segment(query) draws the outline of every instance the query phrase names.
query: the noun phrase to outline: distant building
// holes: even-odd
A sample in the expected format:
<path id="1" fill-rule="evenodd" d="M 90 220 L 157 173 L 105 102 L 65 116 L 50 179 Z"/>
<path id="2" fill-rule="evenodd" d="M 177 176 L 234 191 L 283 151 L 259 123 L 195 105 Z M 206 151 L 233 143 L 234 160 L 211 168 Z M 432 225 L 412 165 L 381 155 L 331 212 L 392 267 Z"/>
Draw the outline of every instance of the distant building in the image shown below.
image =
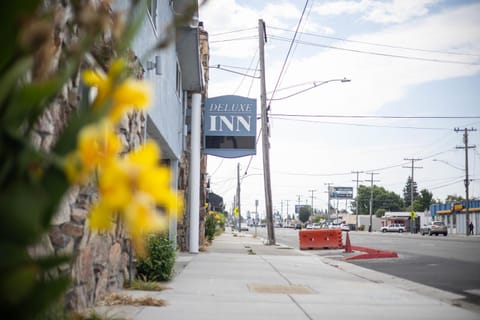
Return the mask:
<path id="1" fill-rule="evenodd" d="M 443 204 L 434 204 L 430 205 L 430 214 L 432 219 L 445 222 L 449 229 L 449 233 L 466 234 L 467 230 L 466 203 L 465 201 L 460 201 L 458 202 Z M 469 216 L 471 222 L 472 220 L 474 227 L 474 234 L 478 234 L 480 231 L 480 200 L 471 200 L 469 203 Z"/>

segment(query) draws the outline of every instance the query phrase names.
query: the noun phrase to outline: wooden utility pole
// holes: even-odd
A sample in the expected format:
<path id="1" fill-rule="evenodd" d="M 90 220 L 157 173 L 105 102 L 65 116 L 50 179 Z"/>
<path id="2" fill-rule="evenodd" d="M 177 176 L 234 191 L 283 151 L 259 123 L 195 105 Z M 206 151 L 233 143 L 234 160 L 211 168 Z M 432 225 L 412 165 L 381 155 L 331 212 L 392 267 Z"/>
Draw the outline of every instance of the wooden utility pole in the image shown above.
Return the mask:
<path id="1" fill-rule="evenodd" d="M 266 41 L 265 28 L 265 24 L 263 20 L 259 18 L 258 22 L 259 42 L 260 75 L 261 93 L 261 100 L 262 146 L 263 162 L 264 180 L 266 215 L 266 222 L 268 239 L 267 244 L 270 245 L 276 245 L 273 222 L 272 201 L 270 168 L 269 153 L 269 132 L 267 111 L 266 98 L 265 62 L 264 46 Z"/>
<path id="2" fill-rule="evenodd" d="M 371 184 L 371 188 L 369 206 L 369 227 L 368 232 L 372 232 L 372 226 L 373 222 L 372 222 L 373 204 L 373 182 L 377 182 L 380 180 L 374 180 L 373 177 L 374 174 L 378 174 L 380 173 L 369 172 L 371 173 L 366 173 L 371 175 L 371 179 L 370 180 L 366 180 L 364 181 L 369 181 Z"/>
<path id="3" fill-rule="evenodd" d="M 326 220 L 329 220 L 330 218 L 330 188 L 332 184 L 333 186 L 333 183 L 325 183 L 323 184 L 327 186 L 327 215 Z"/>
<path id="4" fill-rule="evenodd" d="M 316 190 L 309 190 L 307 191 L 311 193 L 311 204 L 312 216 L 314 215 L 314 211 L 313 209 L 314 205 L 313 207 L 314 192 L 318 191 Z"/>
<path id="5" fill-rule="evenodd" d="M 411 170 L 411 177 L 410 194 L 411 198 L 410 201 L 411 209 L 413 212 L 414 193 L 414 169 L 418 168 L 424 168 L 422 167 L 415 167 L 414 164 L 415 161 L 419 161 L 423 159 L 408 158 L 404 158 L 404 160 L 413 162 L 412 163 L 411 166 L 403 166 L 403 168 L 410 168 Z"/>
<path id="6" fill-rule="evenodd" d="M 242 220 L 241 216 L 240 199 L 241 192 L 240 173 L 240 163 L 238 163 L 237 166 L 237 185 L 236 202 L 236 206 L 238 210 L 238 232 L 241 232 L 241 220 Z"/>
<path id="7" fill-rule="evenodd" d="M 352 180 L 355 181 L 356 181 L 356 217 L 356 229 L 354 230 L 358 231 L 358 226 L 359 228 L 358 221 L 359 206 L 358 195 L 359 178 L 359 174 L 364 172 L 362 171 L 353 171 L 351 172 L 356 174 L 356 180 Z"/>
<path id="8" fill-rule="evenodd" d="M 463 138 L 464 146 L 458 146 L 455 148 L 460 149 L 465 149 L 465 178 L 464 182 L 465 186 L 466 202 L 465 206 L 466 218 L 465 224 L 466 228 L 466 235 L 468 236 L 470 235 L 469 230 L 469 224 L 470 220 L 469 211 L 469 185 L 470 179 L 469 181 L 468 160 L 468 150 L 469 148 L 473 148 L 477 147 L 475 145 L 469 146 L 468 143 L 468 132 L 471 131 L 476 131 L 475 127 L 470 129 L 465 128 L 462 130 L 458 128 L 455 128 L 454 131 L 456 132 L 463 131 L 464 133 Z"/>

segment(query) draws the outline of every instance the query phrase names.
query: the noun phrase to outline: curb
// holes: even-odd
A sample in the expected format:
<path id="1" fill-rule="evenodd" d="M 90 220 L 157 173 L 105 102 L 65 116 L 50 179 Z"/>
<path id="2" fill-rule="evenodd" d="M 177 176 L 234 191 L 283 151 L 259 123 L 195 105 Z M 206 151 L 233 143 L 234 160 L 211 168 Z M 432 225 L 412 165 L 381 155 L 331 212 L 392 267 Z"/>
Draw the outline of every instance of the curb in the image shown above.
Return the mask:
<path id="1" fill-rule="evenodd" d="M 370 248 L 352 245 L 351 248 L 355 251 L 359 251 L 364 252 L 364 253 L 357 255 L 344 258 L 343 260 L 349 260 L 368 259 L 389 258 L 398 258 L 398 254 L 397 253 L 393 251 L 389 251 L 381 250 Z"/>

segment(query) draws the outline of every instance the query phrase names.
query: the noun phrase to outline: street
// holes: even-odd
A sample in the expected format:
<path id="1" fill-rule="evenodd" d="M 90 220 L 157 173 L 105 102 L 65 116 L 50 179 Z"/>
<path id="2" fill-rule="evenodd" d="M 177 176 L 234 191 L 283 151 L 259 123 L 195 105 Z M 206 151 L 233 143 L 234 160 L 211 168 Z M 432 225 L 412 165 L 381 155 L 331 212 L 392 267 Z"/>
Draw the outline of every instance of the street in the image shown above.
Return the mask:
<path id="1" fill-rule="evenodd" d="M 350 232 L 351 245 L 355 245 L 398 252 L 399 258 L 389 259 L 351 260 L 350 262 L 363 267 L 447 291 L 465 296 L 467 301 L 480 305 L 480 277 L 478 271 L 480 267 L 480 237 L 450 236 L 422 236 L 418 234 L 405 233 L 401 234 L 396 233 L 364 232 Z M 298 230 L 279 228 L 275 228 L 276 242 L 298 249 Z M 257 235 L 267 239 L 266 228 L 257 228 Z M 311 254 L 325 253 L 325 250 L 311 250 Z M 254 228 L 250 228 L 250 233 L 255 233 Z M 343 233 L 343 240 L 345 243 L 345 233 Z"/>

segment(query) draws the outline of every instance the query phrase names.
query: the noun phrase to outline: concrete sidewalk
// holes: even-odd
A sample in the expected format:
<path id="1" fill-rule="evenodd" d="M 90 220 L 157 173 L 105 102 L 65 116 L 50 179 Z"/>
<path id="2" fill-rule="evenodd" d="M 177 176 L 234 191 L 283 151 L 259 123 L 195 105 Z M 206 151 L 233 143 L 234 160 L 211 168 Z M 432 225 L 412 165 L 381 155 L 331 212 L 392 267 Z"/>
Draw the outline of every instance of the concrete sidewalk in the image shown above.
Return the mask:
<path id="1" fill-rule="evenodd" d="M 177 258 L 178 266 L 182 268 L 168 285 L 171 289 L 160 292 L 126 291 L 121 292 L 135 297 L 146 296 L 166 300 L 168 304 L 163 307 L 137 307 L 131 306 L 97 307 L 98 312 L 108 310 L 108 315 L 117 315 L 136 320 L 165 319 L 189 319 L 193 320 L 240 319 L 273 319 L 277 320 L 310 319 L 449 319 L 480 319 L 480 310 L 474 306 L 462 306 L 460 296 L 362 268 L 341 260 L 342 250 L 331 251 L 330 257 L 316 255 L 314 251 L 302 251 L 282 246 L 267 246 L 263 244 L 262 239 L 246 234 L 237 235 L 228 231 L 215 239 L 207 250 L 198 254 L 180 254 Z"/>

